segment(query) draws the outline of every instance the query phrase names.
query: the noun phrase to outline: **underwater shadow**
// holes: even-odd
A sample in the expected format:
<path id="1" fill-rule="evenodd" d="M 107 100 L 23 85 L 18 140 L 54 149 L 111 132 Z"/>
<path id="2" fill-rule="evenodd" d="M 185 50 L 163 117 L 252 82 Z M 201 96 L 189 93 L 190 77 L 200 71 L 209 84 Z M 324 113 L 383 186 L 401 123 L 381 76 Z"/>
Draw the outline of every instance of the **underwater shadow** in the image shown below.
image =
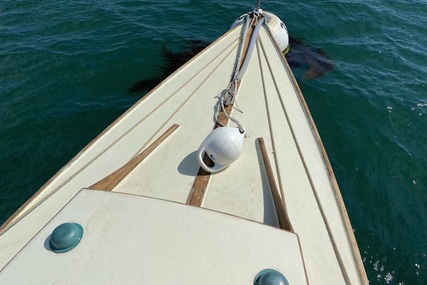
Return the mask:
<path id="1" fill-rule="evenodd" d="M 290 37 L 289 41 L 290 49 L 285 56 L 291 69 L 304 72 L 303 79 L 310 80 L 316 79 L 323 76 L 334 68 L 334 64 L 328 57 L 323 50 L 306 45 L 301 39 Z M 208 46 L 211 43 L 199 40 L 190 40 L 185 47 L 178 51 L 173 51 L 165 46 L 162 49 L 162 54 L 163 62 L 161 66 L 161 74 L 155 77 L 150 77 L 139 81 L 132 85 L 127 91 L 131 93 L 145 92 L 154 88 L 175 71 Z"/>

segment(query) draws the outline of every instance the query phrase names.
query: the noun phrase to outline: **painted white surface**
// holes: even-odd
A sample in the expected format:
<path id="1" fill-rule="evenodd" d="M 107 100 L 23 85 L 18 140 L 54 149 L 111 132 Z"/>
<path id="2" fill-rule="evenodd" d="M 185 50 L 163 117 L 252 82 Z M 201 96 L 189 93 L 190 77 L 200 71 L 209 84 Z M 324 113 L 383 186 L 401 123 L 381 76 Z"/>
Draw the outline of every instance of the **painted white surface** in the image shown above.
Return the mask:
<path id="1" fill-rule="evenodd" d="M 90 190 L 82 190 L 53 220 L 46 225 L 0 274 L 0 284 L 208 284 L 251 284 L 258 272 L 266 268 L 273 268 L 282 272 L 293 285 L 306 284 L 297 235 L 257 223 L 200 208 L 154 199 L 123 194 Z M 84 235 L 77 247 L 66 253 L 58 254 L 51 252 L 46 246 L 50 234 L 57 225 L 69 221 L 80 223 L 84 229 Z"/>

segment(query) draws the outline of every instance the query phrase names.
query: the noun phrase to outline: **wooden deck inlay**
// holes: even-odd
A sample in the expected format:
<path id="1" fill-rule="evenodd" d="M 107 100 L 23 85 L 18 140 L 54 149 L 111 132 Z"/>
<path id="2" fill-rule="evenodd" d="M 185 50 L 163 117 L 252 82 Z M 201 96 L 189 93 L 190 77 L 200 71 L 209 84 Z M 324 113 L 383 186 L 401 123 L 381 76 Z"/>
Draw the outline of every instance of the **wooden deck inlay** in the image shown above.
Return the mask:
<path id="1" fill-rule="evenodd" d="M 111 191 L 138 165 L 157 147 L 168 137 L 177 129 L 178 129 L 180 125 L 174 124 L 154 142 L 148 147 L 143 151 L 132 159 L 127 163 L 112 173 L 96 183 L 89 187 L 90 189 L 97 190 Z"/>
<path id="2" fill-rule="evenodd" d="M 187 202 L 187 204 L 194 206 L 200 207 L 203 201 L 204 195 L 206 191 L 208 183 L 209 183 L 211 173 L 210 173 L 206 171 L 202 168 L 200 167 L 193 185 L 189 196 Z M 210 159 L 209 159 L 206 154 L 204 157 L 204 161 L 206 165 L 208 165 L 210 168 L 212 163 Z"/>
<path id="3" fill-rule="evenodd" d="M 268 155 L 263 138 L 258 138 L 257 141 L 261 154 L 263 160 L 264 166 L 266 172 L 267 178 L 269 184 L 276 210 L 279 222 L 280 228 L 289 231 L 294 232 L 282 198 L 280 197 L 279 190 L 275 181 L 273 171 L 269 160 Z"/>

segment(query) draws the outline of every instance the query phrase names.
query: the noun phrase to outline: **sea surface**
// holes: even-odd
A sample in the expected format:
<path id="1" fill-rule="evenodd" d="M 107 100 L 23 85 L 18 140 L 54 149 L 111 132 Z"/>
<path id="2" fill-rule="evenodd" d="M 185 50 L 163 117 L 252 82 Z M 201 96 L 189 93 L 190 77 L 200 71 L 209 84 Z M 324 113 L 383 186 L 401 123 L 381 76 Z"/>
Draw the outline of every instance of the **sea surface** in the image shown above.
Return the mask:
<path id="1" fill-rule="evenodd" d="M 294 70 L 320 133 L 337 177 L 355 233 L 370 283 L 377 284 L 427 285 L 427 0 L 401 0 L 279 1 L 262 1 L 262 8 L 281 17 L 293 37 L 300 39 L 308 46 L 321 49 L 335 65 L 334 69 L 318 79 L 304 79 L 302 70 Z M 144 94 L 126 91 L 137 81 L 161 75 L 163 46 L 178 51 L 193 40 L 212 41 L 227 31 L 237 17 L 255 7 L 257 1 L 113 0 L 56 0 L 34 1 L 4 0 L 0 3 L 0 225 L 82 148 Z"/>

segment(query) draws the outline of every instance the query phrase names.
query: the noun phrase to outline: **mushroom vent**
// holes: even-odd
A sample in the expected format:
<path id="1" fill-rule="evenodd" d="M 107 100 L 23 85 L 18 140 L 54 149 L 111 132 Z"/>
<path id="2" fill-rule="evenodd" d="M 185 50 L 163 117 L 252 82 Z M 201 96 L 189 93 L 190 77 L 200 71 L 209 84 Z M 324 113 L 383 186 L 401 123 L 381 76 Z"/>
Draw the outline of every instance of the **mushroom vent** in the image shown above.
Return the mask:
<path id="1" fill-rule="evenodd" d="M 285 277 L 282 273 L 276 270 L 272 269 L 265 269 L 260 272 L 259 272 L 254 281 L 254 285 L 290 285 L 286 278 Z"/>
<path id="2" fill-rule="evenodd" d="M 50 247 L 53 252 L 57 253 L 61 253 L 66 252 L 72 249 L 78 245 L 82 238 L 83 234 L 83 229 L 81 225 L 76 223 L 63 223 L 55 228 L 51 235 L 50 242 Z"/>

